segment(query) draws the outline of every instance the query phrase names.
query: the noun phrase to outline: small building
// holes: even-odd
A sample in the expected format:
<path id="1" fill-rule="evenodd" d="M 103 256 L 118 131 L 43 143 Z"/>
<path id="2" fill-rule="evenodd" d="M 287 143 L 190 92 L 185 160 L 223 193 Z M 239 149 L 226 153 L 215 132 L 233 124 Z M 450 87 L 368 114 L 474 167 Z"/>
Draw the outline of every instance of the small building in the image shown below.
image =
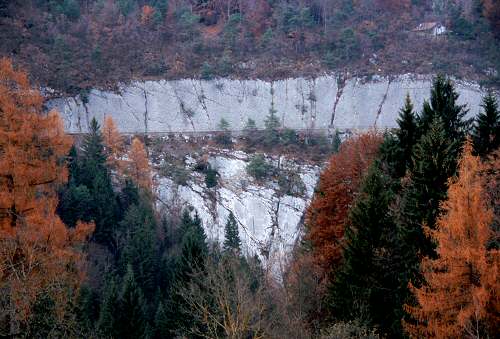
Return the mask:
<path id="1" fill-rule="evenodd" d="M 425 22 L 421 23 L 415 28 L 411 31 L 419 35 L 426 36 L 430 36 L 437 37 L 446 33 L 447 31 L 446 27 L 443 25 L 437 22 Z"/>

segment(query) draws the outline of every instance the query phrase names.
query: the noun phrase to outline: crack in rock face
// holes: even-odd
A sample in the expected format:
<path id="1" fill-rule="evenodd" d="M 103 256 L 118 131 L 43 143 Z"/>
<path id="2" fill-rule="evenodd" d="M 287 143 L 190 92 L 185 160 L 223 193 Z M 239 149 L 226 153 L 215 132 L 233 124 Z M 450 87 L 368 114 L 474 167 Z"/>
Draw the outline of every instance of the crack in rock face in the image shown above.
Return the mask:
<path id="1" fill-rule="evenodd" d="M 85 132 L 88 126 L 82 122 L 95 117 L 100 123 L 105 115 L 111 115 L 120 131 L 127 133 L 142 133 L 147 126 L 148 132 L 155 133 L 188 132 L 188 131 L 207 132 L 217 130 L 219 122 L 224 118 L 229 124 L 231 130 L 242 130 L 248 118 L 253 119 L 259 128 L 263 128 L 265 119 L 272 104 L 284 126 L 295 129 L 309 129 L 328 130 L 333 128 L 344 129 L 367 129 L 375 125 L 379 128 L 395 128 L 399 109 L 403 106 L 405 95 L 409 94 L 416 107 L 420 107 L 429 96 L 432 79 L 430 76 L 402 75 L 389 78 L 379 77 L 373 80 L 362 78 L 346 78 L 333 74 L 310 79 L 300 78 L 273 81 L 220 79 L 207 81 L 199 80 L 194 83 L 192 79 L 165 81 L 167 80 L 136 82 L 122 86 L 119 93 L 91 89 L 84 106 L 80 97 L 54 99 L 47 102 L 47 108 L 56 108 L 61 112 L 67 131 L 73 133 Z M 470 109 L 469 116 L 474 116 L 479 112 L 481 99 L 485 92 L 476 84 L 456 80 L 456 88 L 460 94 L 459 103 L 467 103 Z M 189 118 L 179 112 L 180 102 L 189 112 Z"/>
<path id="2" fill-rule="evenodd" d="M 280 193 L 276 179 L 270 179 L 263 182 L 258 182 L 246 173 L 246 168 L 249 158 L 246 153 L 239 151 L 222 151 L 218 154 L 211 154 L 208 161 L 213 169 L 218 172 L 218 185 L 214 188 L 209 188 L 205 185 L 204 176 L 199 173 L 192 173 L 186 185 L 176 185 L 171 178 L 160 177 L 158 181 L 158 193 L 161 202 L 167 206 L 173 204 L 190 205 L 195 209 L 202 221 L 209 240 L 220 243 L 224 242 L 224 227 L 231 211 L 239 224 L 239 231 L 242 242 L 242 251 L 250 255 L 257 254 L 277 276 L 281 275 L 280 269 L 284 265 L 287 255 L 292 249 L 302 230 L 302 223 L 304 212 L 313 194 L 316 183 L 319 177 L 320 170 L 319 166 L 304 163 L 298 163 L 290 158 L 282 164 L 283 169 L 292 168 L 298 171 L 305 188 L 302 195 L 293 196 Z"/>

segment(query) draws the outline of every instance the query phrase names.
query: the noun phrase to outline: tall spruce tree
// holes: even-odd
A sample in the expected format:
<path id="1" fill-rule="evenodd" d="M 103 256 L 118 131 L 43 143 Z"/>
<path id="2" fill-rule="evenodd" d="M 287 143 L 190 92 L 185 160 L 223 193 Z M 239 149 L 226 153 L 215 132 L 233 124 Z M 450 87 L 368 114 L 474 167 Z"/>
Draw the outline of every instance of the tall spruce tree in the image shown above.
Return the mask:
<path id="1" fill-rule="evenodd" d="M 419 130 L 419 136 L 426 134 L 435 118 L 438 117 L 442 120 L 444 130 L 447 137 L 461 145 L 465 139 L 468 128 L 470 124 L 470 120 L 465 120 L 465 117 L 468 112 L 466 105 L 459 105 L 457 101 L 459 96 L 451 80 L 439 74 L 434 80 L 432 84 L 430 101 L 425 101 L 423 105 L 423 110 L 418 120 Z"/>
<path id="2" fill-rule="evenodd" d="M 239 236 L 238 225 L 236 220 L 232 211 L 231 211 L 225 226 L 225 239 L 223 244 L 223 248 L 226 253 L 231 253 L 239 255 L 241 251 L 241 241 Z"/>
<path id="3" fill-rule="evenodd" d="M 92 198 L 89 208 L 89 218 L 95 222 L 96 228 L 94 235 L 95 240 L 101 243 L 114 247 L 113 238 L 113 234 L 119 218 L 118 213 L 118 207 L 116 194 L 114 193 L 108 169 L 106 165 L 106 156 L 104 150 L 103 140 L 99 125 L 94 117 L 90 124 L 90 131 L 84 138 L 82 146 L 78 180 L 77 185 L 83 185 L 87 187 Z"/>
<path id="4" fill-rule="evenodd" d="M 156 291 L 156 287 L 159 255 L 158 250 L 159 246 L 156 235 L 156 230 L 157 226 L 153 210 L 149 202 L 143 199 L 140 204 L 130 206 L 123 219 L 120 224 L 120 230 L 124 235 L 125 244 L 120 258 L 123 268 L 130 266 L 134 272 L 135 279 L 147 298 L 151 299 Z"/>
<path id="5" fill-rule="evenodd" d="M 415 147 L 413 158 L 413 167 L 410 173 L 410 183 L 403 193 L 402 205 L 403 221 L 402 230 L 407 240 L 417 250 L 410 253 L 414 254 L 420 251 L 422 255 L 432 255 L 434 246 L 424 234 L 422 226 L 424 224 L 431 228 L 434 227 L 439 211 L 440 203 L 446 198 L 447 184 L 448 178 L 455 174 L 456 168 L 456 142 L 447 138 L 444 126 L 440 118 L 436 117 L 432 123 L 429 130 L 420 140 Z"/>
<path id="6" fill-rule="evenodd" d="M 481 106 L 483 110 L 476 118 L 476 119 L 473 131 L 473 137 L 474 149 L 477 154 L 481 156 L 484 156 L 496 149 L 500 146 L 500 113 L 497 99 L 491 91 L 483 99 Z"/>
<path id="7" fill-rule="evenodd" d="M 81 159 L 80 166 L 81 170 L 79 183 L 90 187 L 93 185 L 94 177 L 97 173 L 107 172 L 106 163 L 107 158 L 105 153 L 102 132 L 101 134 L 100 126 L 94 116 L 89 125 L 89 133 L 85 135 L 81 149 Z"/>
<path id="8" fill-rule="evenodd" d="M 398 276 L 399 286 L 396 294 L 401 302 L 410 305 L 415 302 L 408 289 L 408 284 L 411 280 L 415 286 L 421 285 L 421 277 L 419 269 L 420 258 L 424 256 L 435 257 L 435 245 L 426 235 L 424 231 L 424 225 L 434 230 L 437 217 L 440 211 L 440 204 L 446 197 L 448 178 L 455 174 L 456 169 L 457 147 L 457 142 L 448 138 L 441 118 L 436 117 L 432 123 L 427 133 L 421 137 L 414 150 L 413 163 L 408 183 L 403 188 L 398 208 L 397 222 L 398 226 L 398 240 L 395 249 L 399 262 Z M 405 316 L 400 307 L 401 317 Z"/>
<path id="9" fill-rule="evenodd" d="M 398 286 L 397 273 L 394 266 L 398 259 L 394 255 L 393 250 L 396 239 L 396 227 L 390 212 L 389 206 L 394 197 L 392 180 L 380 170 L 380 163 L 376 162 L 371 167 L 364 181 L 362 191 L 350 212 L 349 221 L 345 237 L 344 262 L 335 276 L 335 280 L 330 288 L 329 299 L 333 317 L 345 321 L 358 320 L 369 326 L 377 326 L 387 335 L 393 337 L 401 334 L 400 319 L 397 309 L 402 305 L 395 292 Z"/>
<path id="10" fill-rule="evenodd" d="M 401 108 L 398 119 L 397 118 L 398 128 L 396 134 L 399 146 L 401 150 L 402 156 L 402 164 L 405 170 L 411 168 L 411 161 L 412 151 L 415 144 L 417 140 L 417 123 L 413 105 L 410 98 L 409 94 L 407 94 L 403 108 Z"/>
<path id="11" fill-rule="evenodd" d="M 98 321 L 96 325 L 98 331 L 101 336 L 110 338 L 119 336 L 117 329 L 119 325 L 118 320 L 118 316 L 117 311 L 119 307 L 119 295 L 118 286 L 114 277 L 108 277 L 106 280 L 106 285 L 103 294 L 103 300 L 101 304 L 99 316 Z"/>
<path id="12" fill-rule="evenodd" d="M 116 310 L 118 319 L 117 330 L 118 338 L 128 338 L 132 339 L 144 337 L 148 326 L 146 316 L 146 311 L 143 293 L 140 287 L 137 283 L 135 279 L 133 268 L 129 265 L 126 273 L 123 279 L 122 286 L 119 297 L 119 308 Z"/>
<path id="13" fill-rule="evenodd" d="M 182 214 L 180 230 L 182 234 L 181 248 L 181 252 L 179 256 L 176 260 L 173 276 L 173 280 L 170 293 L 165 305 L 168 322 L 166 326 L 172 336 L 181 336 L 186 334 L 189 328 L 193 327 L 197 320 L 193 318 L 183 294 L 180 291 L 192 281 L 194 275 L 203 274 L 208 254 L 208 247 L 206 241 L 206 236 L 200 220 L 197 214 L 192 218 L 187 209 Z"/>

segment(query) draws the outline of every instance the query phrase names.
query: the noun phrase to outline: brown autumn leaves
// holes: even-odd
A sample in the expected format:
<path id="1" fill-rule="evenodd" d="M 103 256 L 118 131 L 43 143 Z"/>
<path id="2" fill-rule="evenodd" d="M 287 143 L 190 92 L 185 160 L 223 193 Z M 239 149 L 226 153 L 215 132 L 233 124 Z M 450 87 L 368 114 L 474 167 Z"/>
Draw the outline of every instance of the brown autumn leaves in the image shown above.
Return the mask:
<path id="1" fill-rule="evenodd" d="M 93 232 L 95 225 L 79 222 L 75 228 L 67 228 L 56 214 L 57 200 L 57 187 L 67 181 L 67 171 L 64 159 L 74 141 L 64 133 L 63 124 L 57 112 L 43 113 L 42 107 L 43 99 L 38 91 L 32 89 L 24 72 L 15 70 L 8 59 L 0 59 L 0 320 L 13 333 L 19 333 L 29 320 L 34 303 L 41 298 L 49 298 L 54 304 L 61 327 L 75 320 L 68 306 L 75 301 L 80 286 L 85 276 L 85 260 L 82 247 Z M 118 172 L 128 176 L 141 187 L 151 188 L 151 175 L 146 151 L 140 139 L 134 139 L 127 159 L 123 159 L 124 151 L 123 142 L 111 119 L 106 119 L 104 138 L 109 152 L 109 162 L 113 164 Z"/>

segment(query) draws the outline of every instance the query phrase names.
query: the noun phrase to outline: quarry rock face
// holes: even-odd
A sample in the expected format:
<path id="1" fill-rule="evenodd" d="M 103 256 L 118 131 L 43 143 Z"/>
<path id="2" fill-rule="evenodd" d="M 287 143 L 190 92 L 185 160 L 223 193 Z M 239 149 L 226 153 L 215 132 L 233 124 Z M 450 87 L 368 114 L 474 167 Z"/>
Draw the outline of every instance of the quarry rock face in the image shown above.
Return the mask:
<path id="1" fill-rule="evenodd" d="M 48 108 L 57 108 L 61 113 L 67 131 L 71 133 L 85 133 L 88 129 L 89 122 L 94 116 L 101 124 L 106 115 L 111 115 L 120 131 L 124 133 L 189 133 L 216 131 L 222 118 L 229 122 L 231 131 L 242 130 L 248 119 L 253 119 L 259 128 L 263 128 L 265 119 L 271 109 L 275 110 L 283 126 L 299 130 L 311 129 L 329 132 L 339 129 L 363 130 L 374 127 L 381 129 L 395 127 L 397 115 L 408 92 L 417 110 L 429 96 L 432 77 L 408 75 L 372 79 L 348 78 L 338 75 L 326 75 L 310 79 L 298 78 L 275 81 L 216 79 L 207 81 L 190 79 L 170 81 L 151 81 L 135 82 L 121 86 L 119 92 L 92 90 L 86 98 L 63 98 L 51 100 L 47 104 Z M 301 196 L 293 196 L 282 193 L 275 179 L 259 183 L 246 173 L 245 169 L 250 155 L 240 152 L 221 151 L 210 156 L 209 163 L 219 174 L 217 188 L 207 188 L 200 173 L 192 172 L 190 179 L 185 185 L 179 185 L 167 176 L 158 178 L 158 199 L 166 206 L 174 204 L 192 205 L 202 220 L 209 240 L 223 242 L 224 229 L 229 213 L 233 212 L 239 225 L 244 251 L 249 254 L 256 254 L 279 274 L 280 269 L 302 230 L 304 211 L 311 198 L 319 176 L 320 168 L 314 165 L 294 162 L 293 158 L 283 162 L 279 159 L 272 160 L 298 173 L 306 189 Z M 457 81 L 456 87 L 460 95 L 459 102 L 468 104 L 470 117 L 479 113 L 483 92 L 478 85 Z"/>
<path id="2" fill-rule="evenodd" d="M 268 156 L 268 161 L 281 171 L 292 171 L 297 174 L 304 189 L 302 193 L 292 195 L 282 192 L 276 178 L 259 181 L 248 175 L 245 168 L 250 159 L 249 155 L 240 151 L 221 150 L 220 152 L 212 152 L 208 160 L 211 166 L 219 174 L 217 187 L 207 188 L 202 174 L 193 171 L 185 185 L 179 185 L 167 176 L 157 178 L 160 206 L 170 207 L 175 205 L 192 206 L 202 221 L 209 241 L 223 243 L 224 239 L 224 227 L 231 211 L 238 223 L 243 252 L 250 255 L 258 255 L 278 276 L 286 260 L 286 256 L 291 250 L 302 231 L 301 227 L 305 209 L 313 194 L 320 170 L 319 166 L 303 163 L 282 157 L 273 159 Z M 190 162 L 186 161 L 187 167 Z"/>
<path id="3" fill-rule="evenodd" d="M 102 122 L 105 116 L 111 115 L 122 133 L 206 132 L 218 130 L 218 125 L 222 118 L 229 122 L 231 131 L 242 130 L 249 118 L 254 120 L 259 128 L 263 128 L 265 118 L 273 108 L 283 126 L 295 129 L 316 129 L 320 130 L 384 128 L 395 127 L 398 113 L 408 92 L 417 110 L 429 96 L 432 78 L 428 76 L 404 75 L 394 77 L 348 78 L 341 75 L 326 75 L 309 79 L 297 78 L 274 81 L 218 79 L 210 80 L 186 79 L 182 80 L 134 82 L 121 86 L 119 92 L 92 90 L 87 97 L 53 99 L 47 103 L 47 107 L 59 109 L 63 118 L 66 130 L 71 133 L 85 132 L 92 117 Z M 481 99 L 484 93 L 477 84 L 455 81 L 456 87 L 460 95 L 459 102 L 468 104 L 470 109 L 469 115 L 474 116 L 479 112 Z"/>

